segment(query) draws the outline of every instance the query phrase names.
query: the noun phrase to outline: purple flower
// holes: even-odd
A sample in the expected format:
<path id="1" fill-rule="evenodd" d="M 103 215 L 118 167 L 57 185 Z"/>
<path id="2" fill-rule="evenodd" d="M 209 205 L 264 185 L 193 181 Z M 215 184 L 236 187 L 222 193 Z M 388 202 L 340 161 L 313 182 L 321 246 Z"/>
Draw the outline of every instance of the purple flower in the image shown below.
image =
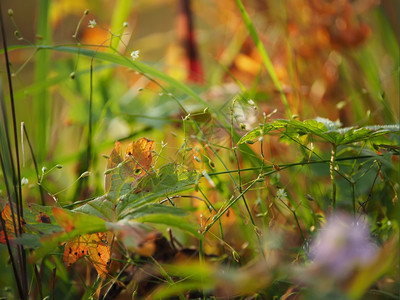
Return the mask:
<path id="1" fill-rule="evenodd" d="M 371 241 L 369 234 L 369 228 L 365 219 L 359 218 L 354 218 L 348 215 L 342 214 L 338 214 L 329 218 L 311 245 L 310 254 L 313 266 L 323 270 L 325 274 L 337 279 L 344 279 L 352 273 L 357 267 L 365 265 L 369 263 L 375 258 L 379 248 Z"/>

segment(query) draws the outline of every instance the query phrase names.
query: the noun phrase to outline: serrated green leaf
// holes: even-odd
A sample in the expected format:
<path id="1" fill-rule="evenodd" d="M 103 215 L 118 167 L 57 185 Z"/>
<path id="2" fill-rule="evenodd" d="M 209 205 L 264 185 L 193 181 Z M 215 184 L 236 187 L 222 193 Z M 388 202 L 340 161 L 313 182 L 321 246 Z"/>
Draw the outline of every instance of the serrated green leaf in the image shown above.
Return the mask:
<path id="1" fill-rule="evenodd" d="M 337 146 L 363 141 L 389 133 L 399 133 L 399 125 L 384 125 L 368 126 L 360 128 L 348 127 L 350 128 L 337 128 L 338 125 L 328 119 L 318 118 L 314 120 L 297 121 L 299 120 L 276 120 L 270 123 L 265 124 L 249 132 L 240 139 L 238 143 L 241 144 L 252 141 L 261 136 L 269 134 L 271 131 L 280 132 L 282 136 L 299 136 L 307 134 L 311 134 L 322 139 L 323 141 L 328 142 Z"/>
<path id="2" fill-rule="evenodd" d="M 375 125 L 377 126 L 371 126 L 359 128 L 351 128 L 347 130 L 344 128 L 343 138 L 338 145 L 343 145 L 363 141 L 390 133 L 398 133 L 399 129 L 399 125 L 379 125 L 381 126 Z M 343 131 L 339 132 L 342 133 Z"/>
<path id="3" fill-rule="evenodd" d="M 118 219 L 121 219 L 133 212 L 138 208 L 144 205 L 154 201 L 164 199 L 168 196 L 172 196 L 178 193 L 189 190 L 193 187 L 196 180 L 192 178 L 178 181 L 176 185 L 163 188 L 159 190 L 157 185 L 153 191 L 142 192 L 137 194 L 132 193 L 123 198 L 118 204 L 116 210 Z"/>
<path id="4" fill-rule="evenodd" d="M 190 190 L 198 180 L 198 174 L 189 172 L 178 173 L 174 164 L 170 164 L 161 168 L 157 175 L 151 174 L 142 178 L 135 189 L 121 198 L 117 205 L 116 211 L 118 219 L 122 219 L 139 208 L 151 202 L 164 199 L 169 196 L 172 196 L 184 191 Z"/>
<path id="5" fill-rule="evenodd" d="M 89 201 L 83 205 L 73 210 L 74 211 L 83 213 L 100 217 L 109 221 L 114 221 L 116 220 L 115 211 L 115 205 L 111 200 L 110 202 L 109 198 L 105 195 L 102 196 L 97 198 L 93 200 Z"/>
<path id="6" fill-rule="evenodd" d="M 110 200 L 114 203 L 116 203 L 118 199 L 119 198 L 130 192 L 134 183 L 136 180 L 135 178 L 131 176 L 133 172 L 128 172 L 126 168 L 123 166 L 120 168 L 118 168 L 110 174 L 110 186 L 107 192 L 107 196 L 109 200 Z"/>

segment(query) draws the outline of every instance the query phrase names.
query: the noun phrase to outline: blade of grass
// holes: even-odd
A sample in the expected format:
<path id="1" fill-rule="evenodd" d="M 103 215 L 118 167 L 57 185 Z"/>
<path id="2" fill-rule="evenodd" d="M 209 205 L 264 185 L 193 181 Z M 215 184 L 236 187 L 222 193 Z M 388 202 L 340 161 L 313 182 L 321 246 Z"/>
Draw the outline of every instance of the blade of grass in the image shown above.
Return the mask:
<path id="1" fill-rule="evenodd" d="M 280 95 L 282 103 L 285 107 L 286 113 L 288 118 L 292 118 L 292 113 L 287 99 L 284 93 L 280 82 L 278 78 L 271 60 L 263 45 L 261 41 L 254 25 L 243 4 L 241 0 L 235 0 L 248 30 L 262 58 L 264 64 L 272 80 Z"/>
<path id="2" fill-rule="evenodd" d="M 111 22 L 111 26 L 110 31 L 114 34 L 122 29 L 123 27 L 124 22 L 126 22 L 130 12 L 132 5 L 134 2 L 130 0 L 118 0 L 114 8 Z M 120 37 L 113 36 L 110 46 L 114 49 L 118 49 L 121 39 Z"/>
<path id="3" fill-rule="evenodd" d="M 37 151 L 37 158 L 39 163 L 43 162 L 46 156 L 47 150 L 47 145 L 48 127 L 50 118 L 49 99 L 48 88 L 42 88 L 35 98 L 34 101 L 34 107 L 36 118 L 37 127 L 36 128 L 35 136 Z M 51 28 L 49 22 L 50 0 L 40 0 L 38 6 L 39 9 L 37 17 L 37 36 L 40 37 L 37 41 L 38 45 L 50 44 L 51 34 Z M 43 51 L 38 51 L 36 55 L 35 74 L 35 82 L 42 82 L 46 81 L 50 65 L 50 53 Z"/>

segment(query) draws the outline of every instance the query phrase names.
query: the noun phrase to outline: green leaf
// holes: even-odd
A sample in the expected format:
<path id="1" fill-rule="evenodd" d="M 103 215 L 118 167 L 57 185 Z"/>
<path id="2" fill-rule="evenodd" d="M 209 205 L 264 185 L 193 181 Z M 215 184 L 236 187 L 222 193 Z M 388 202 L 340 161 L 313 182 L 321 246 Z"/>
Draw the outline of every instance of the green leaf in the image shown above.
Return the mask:
<path id="1" fill-rule="evenodd" d="M 111 200 L 110 202 L 109 198 L 105 195 L 102 196 L 88 202 L 81 206 L 73 210 L 74 211 L 83 213 L 96 216 L 105 219 L 109 221 L 114 221 L 116 220 L 115 211 L 115 205 Z"/>
<path id="2" fill-rule="evenodd" d="M 135 221 L 144 223 L 161 224 L 177 228 L 186 232 L 200 239 L 204 238 L 198 231 L 198 225 L 191 224 L 181 216 L 166 214 L 149 214 L 151 215 L 146 215 L 135 219 Z"/>
<path id="3" fill-rule="evenodd" d="M 328 142 L 337 146 L 363 141 L 389 133 L 399 133 L 399 125 L 382 125 L 368 126 L 360 128 L 351 127 L 345 128 L 338 128 L 338 124 L 323 118 L 318 118 L 314 120 L 306 120 L 302 122 L 297 120 L 276 120 L 270 123 L 266 123 L 255 129 L 249 132 L 240 139 L 238 143 L 241 144 L 250 142 L 264 135 L 270 134 L 272 132 L 279 132 L 283 136 L 299 136 L 307 134 L 311 134 L 322 139 L 322 141 Z"/>
<path id="4" fill-rule="evenodd" d="M 186 172 L 180 173 L 176 170 L 174 165 L 171 166 L 167 165 L 161 169 L 157 175 L 152 174 L 144 177 L 138 184 L 136 188 L 130 193 L 121 198 L 121 200 L 117 205 L 116 211 L 118 219 L 122 219 L 144 205 L 157 200 L 161 200 L 181 192 L 189 190 L 194 187 L 194 185 L 198 180 L 199 175 L 193 172 Z"/>
<path id="5" fill-rule="evenodd" d="M 23 246 L 28 249 L 35 249 L 41 247 L 42 245 L 40 242 L 40 236 L 35 234 L 32 234 L 26 233 L 21 236 L 14 239 L 14 242 L 18 244 Z"/>
<path id="6" fill-rule="evenodd" d="M 345 128 L 336 130 L 343 136 L 338 144 L 342 145 L 351 143 L 358 142 L 370 139 L 390 133 L 399 133 L 399 125 L 395 124 L 396 125 L 382 125 L 368 126 L 360 128 Z"/>
<path id="7" fill-rule="evenodd" d="M 144 206 L 143 206 L 133 211 L 129 214 L 129 218 L 135 219 L 149 215 L 154 214 L 166 214 L 180 216 L 184 216 L 188 213 L 186 211 L 180 208 L 158 204 L 149 204 Z"/>

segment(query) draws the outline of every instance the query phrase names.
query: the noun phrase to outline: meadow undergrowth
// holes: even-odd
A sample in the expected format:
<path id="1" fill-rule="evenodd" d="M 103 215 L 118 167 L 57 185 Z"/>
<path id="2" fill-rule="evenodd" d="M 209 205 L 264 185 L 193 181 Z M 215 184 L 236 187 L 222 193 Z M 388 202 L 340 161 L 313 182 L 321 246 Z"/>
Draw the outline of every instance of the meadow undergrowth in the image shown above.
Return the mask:
<path id="1" fill-rule="evenodd" d="M 312 1 L 267 2 L 266 6 L 239 0 L 214 3 L 219 16 L 210 21 L 211 10 L 206 3 L 182 0 L 178 30 L 183 40 L 180 51 L 170 40 L 165 60 L 149 59 L 153 44 L 134 37 L 129 14 L 152 13 L 157 20 L 157 5 L 118 0 L 110 7 L 91 6 L 70 14 L 75 25 L 69 24 L 65 16 L 56 18 L 57 4 L 52 1 L 38 1 L 36 41 L 27 38 L 16 13 L 1 5 L 2 63 L 0 147 L 1 176 L 0 181 L 1 228 L 0 235 L 0 297 L 7 299 L 177 299 L 389 299 L 398 297 L 398 224 L 399 156 L 398 93 L 398 45 L 381 7 L 366 6 L 364 11 L 348 0 L 338 5 Z M 198 54 L 215 51 L 213 47 L 220 47 L 221 56 L 211 62 Z M 208 21 L 196 35 L 195 18 Z M 68 31 L 68 38 L 58 35 L 63 21 Z M 321 19 L 336 20 L 329 27 Z M 387 34 L 385 44 L 380 43 L 383 31 Z"/>

